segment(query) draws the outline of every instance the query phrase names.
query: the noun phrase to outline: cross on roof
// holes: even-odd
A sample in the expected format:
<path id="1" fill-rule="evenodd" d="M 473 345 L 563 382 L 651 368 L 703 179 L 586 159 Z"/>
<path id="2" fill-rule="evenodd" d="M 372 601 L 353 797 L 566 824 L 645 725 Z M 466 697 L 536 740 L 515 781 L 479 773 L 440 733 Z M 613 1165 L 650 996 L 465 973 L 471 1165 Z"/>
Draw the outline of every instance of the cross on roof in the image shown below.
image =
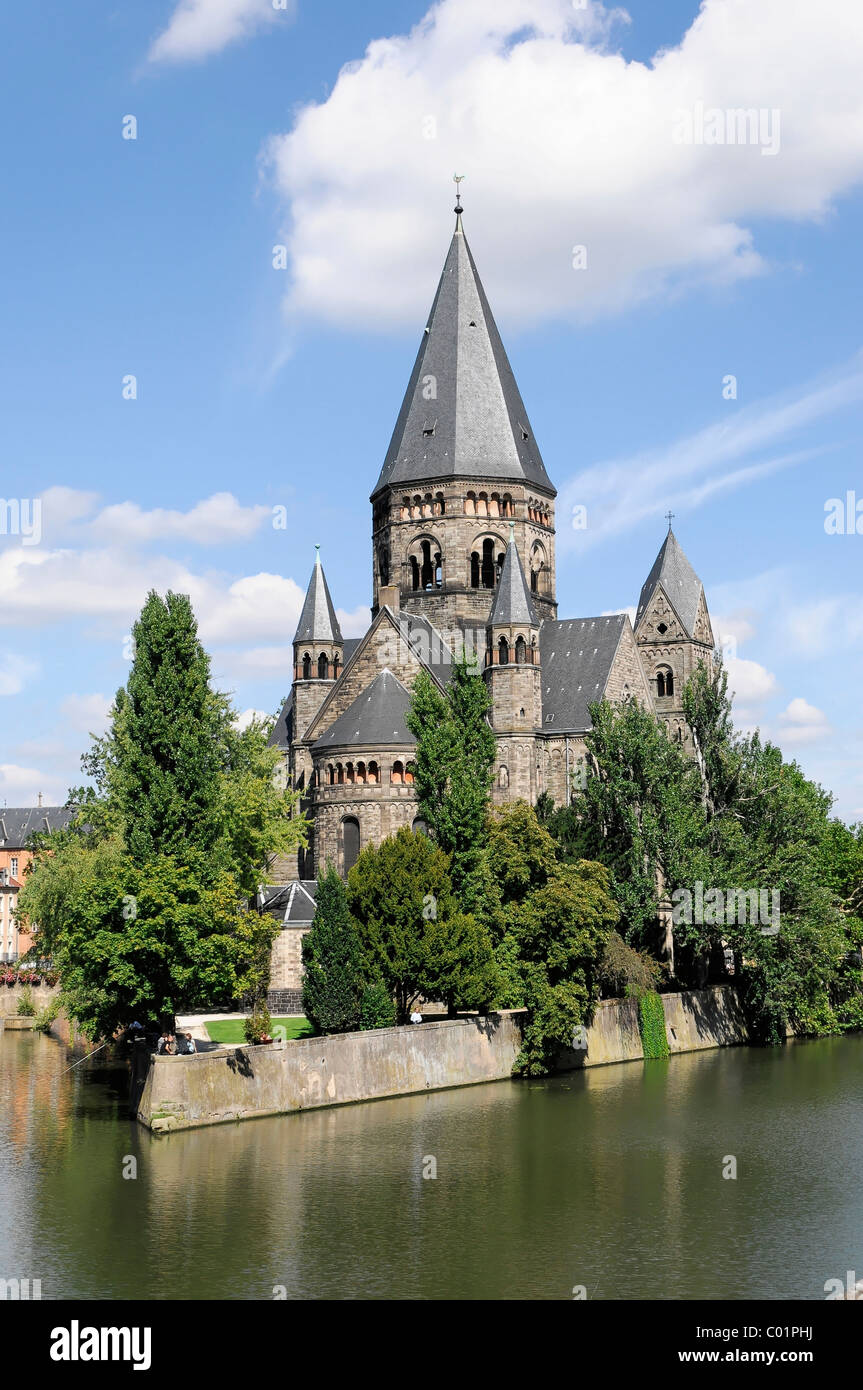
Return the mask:
<path id="1" fill-rule="evenodd" d="M 669 510 L 666 514 L 666 520 L 668 521 L 669 531 L 671 528 L 671 523 L 673 518 L 675 514 Z"/>

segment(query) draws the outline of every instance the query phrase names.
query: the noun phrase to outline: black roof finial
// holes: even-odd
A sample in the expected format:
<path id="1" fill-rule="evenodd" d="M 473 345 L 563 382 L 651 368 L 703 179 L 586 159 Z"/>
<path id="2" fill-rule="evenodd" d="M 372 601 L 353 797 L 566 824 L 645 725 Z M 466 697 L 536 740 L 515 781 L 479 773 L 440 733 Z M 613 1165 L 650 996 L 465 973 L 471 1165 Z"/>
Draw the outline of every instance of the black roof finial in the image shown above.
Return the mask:
<path id="1" fill-rule="evenodd" d="M 457 175 L 453 174 L 453 179 L 456 185 L 457 192 L 456 199 L 456 204 L 454 211 L 457 215 L 461 215 L 463 211 L 460 198 L 460 183 L 464 180 L 465 176 L 463 175 Z"/>

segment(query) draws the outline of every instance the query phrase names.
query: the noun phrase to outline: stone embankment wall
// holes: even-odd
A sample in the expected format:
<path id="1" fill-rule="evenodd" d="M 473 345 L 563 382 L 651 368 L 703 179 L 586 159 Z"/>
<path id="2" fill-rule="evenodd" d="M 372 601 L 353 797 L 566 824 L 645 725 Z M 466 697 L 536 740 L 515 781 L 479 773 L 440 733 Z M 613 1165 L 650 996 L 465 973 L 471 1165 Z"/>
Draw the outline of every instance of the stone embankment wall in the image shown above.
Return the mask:
<path id="1" fill-rule="evenodd" d="M 28 987 L 31 992 L 32 1001 L 37 1012 L 45 1008 L 49 1003 L 59 992 L 59 986 L 55 985 L 50 987 L 43 984 L 36 986 L 22 986 L 16 983 L 10 987 L 0 983 L 0 1018 L 17 1015 L 18 1004 Z"/>
<path id="2" fill-rule="evenodd" d="M 484 1018 L 466 1017 L 411 1026 L 203 1053 L 193 1057 L 152 1057 L 137 1112 L 142 1123 L 160 1132 L 509 1078 L 521 1045 L 521 1011 L 504 1011 Z M 733 989 L 721 987 L 663 997 L 670 1051 L 682 1052 L 746 1042 L 745 1023 Z M 643 1058 L 635 1001 L 621 1000 L 601 1003 L 587 1035 L 587 1047 L 562 1056 L 561 1070 Z"/>

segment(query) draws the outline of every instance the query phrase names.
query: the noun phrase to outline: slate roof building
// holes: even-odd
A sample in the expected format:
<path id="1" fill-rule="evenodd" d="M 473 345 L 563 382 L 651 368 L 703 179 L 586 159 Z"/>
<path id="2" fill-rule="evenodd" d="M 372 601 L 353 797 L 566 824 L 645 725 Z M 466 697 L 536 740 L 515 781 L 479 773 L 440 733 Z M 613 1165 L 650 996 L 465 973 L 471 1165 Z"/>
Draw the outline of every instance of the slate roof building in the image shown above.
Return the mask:
<path id="1" fill-rule="evenodd" d="M 284 751 L 285 769 L 314 825 L 309 848 L 279 866 L 284 881 L 312 882 L 330 861 L 345 875 L 363 847 L 418 821 L 411 758 L 415 743 L 404 721 L 412 683 L 420 668 L 444 691 L 453 661 L 463 648 L 475 653 L 490 687 L 497 752 L 494 797 L 497 802 L 549 793 L 561 805 L 583 776 L 590 703 L 631 697 L 662 714 L 674 739 L 686 738 L 680 698 L 684 684 L 700 660 L 711 660 L 714 643 L 703 587 L 670 528 L 640 593 L 634 628 L 627 613 L 558 619 L 555 566 L 555 489 L 547 472 L 466 238 L 458 204 L 455 230 L 382 468 L 372 491 L 372 599 L 370 627 L 362 638 L 344 640 L 318 553 L 294 641 L 294 682 L 270 741 Z"/>

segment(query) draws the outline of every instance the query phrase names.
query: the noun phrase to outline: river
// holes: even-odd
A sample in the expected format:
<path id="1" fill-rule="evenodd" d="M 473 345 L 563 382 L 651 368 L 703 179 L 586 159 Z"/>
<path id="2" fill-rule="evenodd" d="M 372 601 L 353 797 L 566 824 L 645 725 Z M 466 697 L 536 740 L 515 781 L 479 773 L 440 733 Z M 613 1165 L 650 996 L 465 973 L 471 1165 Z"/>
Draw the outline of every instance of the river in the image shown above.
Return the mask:
<path id="1" fill-rule="evenodd" d="M 796 1042 L 775 1050 L 727 1049 L 676 1057 L 664 1062 L 618 1064 L 539 1081 L 505 1082 L 155 1137 L 128 1118 L 126 1068 L 94 1057 L 69 1072 L 65 1047 L 35 1033 L 0 1035 L 0 1277 L 41 1279 L 42 1298 L 293 1299 L 571 1299 L 583 1287 L 589 1299 L 825 1299 L 824 1282 L 863 1269 L 863 1036 Z"/>

